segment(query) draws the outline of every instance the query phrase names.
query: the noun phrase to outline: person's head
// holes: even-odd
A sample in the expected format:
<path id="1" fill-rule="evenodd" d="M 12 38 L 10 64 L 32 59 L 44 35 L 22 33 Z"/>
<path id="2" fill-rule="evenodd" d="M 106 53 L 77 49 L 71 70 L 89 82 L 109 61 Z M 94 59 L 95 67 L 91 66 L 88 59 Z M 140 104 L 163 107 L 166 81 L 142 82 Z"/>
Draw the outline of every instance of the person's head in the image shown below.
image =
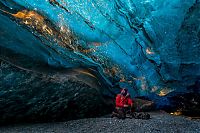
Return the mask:
<path id="1" fill-rule="evenodd" d="M 126 88 L 122 88 L 121 93 L 121 95 L 126 96 L 128 91 Z"/>

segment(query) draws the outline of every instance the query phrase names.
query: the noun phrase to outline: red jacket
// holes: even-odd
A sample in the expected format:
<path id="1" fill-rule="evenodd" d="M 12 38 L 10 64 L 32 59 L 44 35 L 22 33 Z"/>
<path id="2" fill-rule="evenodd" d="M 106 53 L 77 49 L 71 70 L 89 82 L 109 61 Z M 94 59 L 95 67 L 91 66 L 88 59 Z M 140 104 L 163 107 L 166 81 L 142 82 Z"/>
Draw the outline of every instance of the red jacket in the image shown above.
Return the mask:
<path id="1" fill-rule="evenodd" d="M 131 98 L 130 97 L 126 97 L 119 94 L 116 96 L 116 107 L 124 107 L 124 105 L 127 105 L 132 106 L 133 104 L 133 102 Z"/>

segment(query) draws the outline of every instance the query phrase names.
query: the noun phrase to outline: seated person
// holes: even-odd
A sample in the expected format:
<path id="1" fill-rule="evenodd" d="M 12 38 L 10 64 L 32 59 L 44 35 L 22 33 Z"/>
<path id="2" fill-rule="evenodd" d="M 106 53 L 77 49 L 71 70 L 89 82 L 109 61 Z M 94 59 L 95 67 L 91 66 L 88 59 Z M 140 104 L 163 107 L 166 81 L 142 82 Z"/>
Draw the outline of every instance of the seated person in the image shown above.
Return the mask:
<path id="1" fill-rule="evenodd" d="M 133 105 L 133 102 L 131 98 L 130 99 L 130 94 L 129 94 L 127 89 L 125 88 L 124 87 L 121 91 L 121 93 L 116 96 L 116 105 L 115 110 L 112 115 L 112 117 L 116 117 L 115 116 L 119 118 L 124 119 L 126 118 L 126 115 L 128 111 L 131 113 L 131 109 Z"/>

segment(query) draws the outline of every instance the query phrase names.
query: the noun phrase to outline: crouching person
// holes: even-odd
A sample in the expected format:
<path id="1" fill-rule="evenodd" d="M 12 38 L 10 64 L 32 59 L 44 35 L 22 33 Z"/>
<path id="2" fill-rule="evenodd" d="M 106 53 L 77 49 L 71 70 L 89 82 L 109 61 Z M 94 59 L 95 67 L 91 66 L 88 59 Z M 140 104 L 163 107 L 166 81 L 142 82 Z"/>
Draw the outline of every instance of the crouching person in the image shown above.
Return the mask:
<path id="1" fill-rule="evenodd" d="M 128 113 L 130 116 L 131 114 L 132 111 L 131 111 L 133 104 L 133 102 L 129 94 L 127 89 L 125 88 L 124 87 L 121 91 L 121 93 L 116 96 L 116 104 L 115 111 L 113 111 L 112 116 L 113 117 L 118 117 L 120 119 L 125 119 Z"/>

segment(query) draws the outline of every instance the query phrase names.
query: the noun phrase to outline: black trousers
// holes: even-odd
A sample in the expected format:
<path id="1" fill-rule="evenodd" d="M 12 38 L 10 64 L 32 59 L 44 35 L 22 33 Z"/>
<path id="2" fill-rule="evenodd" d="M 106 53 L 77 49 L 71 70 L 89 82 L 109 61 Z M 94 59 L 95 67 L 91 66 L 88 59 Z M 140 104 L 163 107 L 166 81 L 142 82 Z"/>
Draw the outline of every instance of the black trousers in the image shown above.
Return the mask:
<path id="1" fill-rule="evenodd" d="M 112 116 L 112 117 L 116 117 L 120 119 L 130 118 L 141 119 L 145 119 L 146 120 L 152 118 L 149 116 L 151 115 L 145 112 L 141 112 L 137 113 L 139 112 L 135 112 L 130 108 L 132 107 L 128 107 L 126 108 L 117 108 L 113 111 Z"/>
<path id="2" fill-rule="evenodd" d="M 120 119 L 125 119 L 127 114 L 130 114 L 131 116 L 132 110 L 131 112 L 131 107 L 126 107 L 122 108 L 117 108 L 113 111 L 112 116 L 112 117 L 116 117 Z"/>

